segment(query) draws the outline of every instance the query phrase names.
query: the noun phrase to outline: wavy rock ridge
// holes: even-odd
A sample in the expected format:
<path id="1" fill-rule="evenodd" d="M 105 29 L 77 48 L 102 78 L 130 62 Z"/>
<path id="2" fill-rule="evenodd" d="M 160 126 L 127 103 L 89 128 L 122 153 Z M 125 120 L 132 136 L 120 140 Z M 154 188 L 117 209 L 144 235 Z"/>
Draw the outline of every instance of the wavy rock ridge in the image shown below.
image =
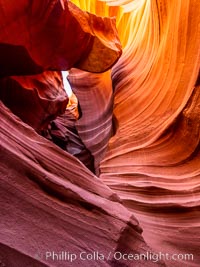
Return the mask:
<path id="1" fill-rule="evenodd" d="M 36 0 L 26 3 L 22 0 L 15 6 L 4 0 L 0 6 L 2 30 L 0 36 L 0 99 L 5 103 L 0 105 L 1 193 L 1 219 L 0 261 L 7 266 L 89 266 L 87 261 L 77 260 L 67 265 L 60 261 L 47 261 L 43 255 L 49 250 L 74 252 L 78 256 L 83 249 L 88 253 L 99 251 L 105 255 L 111 252 L 112 257 L 107 257 L 100 261 L 92 261 L 92 266 L 173 266 L 198 267 L 200 262 L 199 251 L 199 186 L 200 172 L 199 141 L 200 133 L 199 104 L 200 32 L 199 1 L 193 0 L 170 1 L 164 0 L 104 0 L 42 1 Z M 193 254 L 193 260 L 153 261 L 148 259 L 140 261 L 118 261 L 113 257 L 116 251 L 123 253 L 146 253 Z M 68 98 L 64 91 L 60 70 L 70 69 L 68 78 L 79 103 L 80 115 L 78 119 L 66 109 Z M 64 151 L 38 134 L 34 130 L 40 133 L 49 129 L 51 135 L 64 142 Z M 58 128 L 53 133 L 52 128 L 47 129 L 49 122 Z M 121 44 L 123 49 L 121 58 Z"/>
<path id="2" fill-rule="evenodd" d="M 118 31 L 123 48 L 123 54 L 119 61 L 112 69 L 112 79 L 114 90 L 114 111 L 116 132 L 109 142 L 107 152 L 100 165 L 100 176 L 106 184 L 116 192 L 123 200 L 124 205 L 130 209 L 137 217 L 144 231 L 143 235 L 148 244 L 156 250 L 171 253 L 194 253 L 194 261 L 188 263 L 187 261 L 173 262 L 173 266 L 198 266 L 200 261 L 198 254 L 199 238 L 197 232 L 200 226 L 199 217 L 199 177 L 200 172 L 199 151 L 199 94 L 198 77 L 200 62 L 200 55 L 199 7 L 199 1 L 119 1 L 115 1 L 95 1 L 96 5 L 83 3 L 82 1 L 73 1 L 84 9 L 102 15 L 116 15 Z"/>

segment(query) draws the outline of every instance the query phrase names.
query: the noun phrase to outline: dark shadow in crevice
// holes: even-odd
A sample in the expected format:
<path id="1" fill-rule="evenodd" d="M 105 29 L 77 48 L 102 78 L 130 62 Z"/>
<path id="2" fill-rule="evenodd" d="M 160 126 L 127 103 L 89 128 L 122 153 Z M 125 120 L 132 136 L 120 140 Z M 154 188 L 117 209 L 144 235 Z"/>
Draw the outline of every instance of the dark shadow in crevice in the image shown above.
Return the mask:
<path id="1" fill-rule="evenodd" d="M 43 68 L 34 62 L 27 50 L 22 46 L 18 45 L 12 45 L 5 43 L 1 43 L 0 46 L 0 77 L 10 76 L 15 75 L 31 75 L 38 74 L 43 72 Z"/>
<path id="2" fill-rule="evenodd" d="M 66 109 L 65 113 L 63 115 L 59 116 L 49 124 L 48 129 L 44 131 L 41 132 L 42 136 L 43 136 L 51 141 L 65 151 L 66 151 L 80 160 L 88 169 L 94 173 L 95 173 L 94 164 L 94 157 L 92 156 L 90 151 L 86 148 L 81 139 L 76 129 L 75 124 L 76 120 L 72 113 L 68 110 Z"/>

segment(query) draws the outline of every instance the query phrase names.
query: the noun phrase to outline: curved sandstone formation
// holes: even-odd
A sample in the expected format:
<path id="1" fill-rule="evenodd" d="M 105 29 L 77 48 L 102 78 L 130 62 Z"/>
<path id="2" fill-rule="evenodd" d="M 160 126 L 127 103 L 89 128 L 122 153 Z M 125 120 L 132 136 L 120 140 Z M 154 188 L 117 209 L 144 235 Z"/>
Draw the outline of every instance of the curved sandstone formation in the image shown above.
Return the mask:
<path id="1" fill-rule="evenodd" d="M 76 121 L 75 126 L 78 133 L 82 141 L 86 147 L 91 153 L 94 158 L 94 167 L 96 174 L 99 174 L 99 165 L 105 154 L 108 142 L 113 132 L 112 128 L 113 106 L 113 96 L 111 76 L 109 71 L 102 74 L 97 74 L 84 72 L 80 70 L 74 69 L 70 70 L 68 78 L 72 88 L 79 101 L 80 108 L 82 113 L 80 119 Z"/>
<path id="2" fill-rule="evenodd" d="M 30 1 L 26 3 L 22 0 L 15 6 L 2 0 L 0 5 L 2 30 L 0 34 L 0 96 L 4 103 L 0 105 L 0 133 L 1 215 L 0 261 L 8 266 L 97 266 L 145 266 L 199 267 L 200 193 L 200 86 L 199 82 L 200 64 L 200 2 L 196 0 L 75 0 L 71 1 L 61 0 Z M 82 250 L 87 253 L 98 252 L 108 256 L 100 260 L 84 261 L 79 258 L 72 262 L 53 261 L 44 257 L 48 250 L 58 252 L 65 251 L 79 255 Z M 70 69 L 68 78 L 78 101 L 78 107 L 67 105 L 67 97 L 63 90 L 63 84 L 59 71 Z M 114 254 L 118 251 L 124 255 L 142 253 L 161 253 L 161 260 L 116 260 Z M 53 143 L 38 135 L 32 128 L 45 135 L 53 141 Z M 179 260 L 166 258 L 166 254 L 180 256 Z M 122 44 L 123 52 L 119 60 Z M 21 103 L 26 103 L 25 109 Z"/>
<path id="3" fill-rule="evenodd" d="M 1 175 L 0 192 L 1 215 L 0 228 L 1 235 L 0 244 L 0 260 L 2 265 L 11 267 L 26 266 L 89 266 L 85 255 L 93 255 L 92 266 L 128 266 L 121 260 L 116 260 L 114 256 L 116 252 L 124 254 L 153 252 L 145 243 L 141 235 L 142 231 L 132 213 L 127 210 L 120 202 L 119 197 L 114 193 L 99 179 L 90 172 L 80 161 L 47 140 L 40 136 L 11 113 L 4 105 L 0 102 L 0 115 L 1 119 L 0 130 L 0 147 L 1 151 L 0 158 L 1 162 L 0 169 Z M 160 261 L 148 261 L 144 258 L 136 265 L 149 267 L 166 266 Z M 56 255 L 61 255 L 59 261 L 58 259 Z"/>
<path id="4" fill-rule="evenodd" d="M 61 74 L 58 72 L 47 71 L 40 74 L 29 76 L 15 76 L 5 77 L 0 80 L 0 100 L 8 107 L 12 110 L 12 112 L 18 116 L 25 122 L 31 126 L 37 131 L 40 132 L 45 129 L 46 129 L 51 120 L 55 119 L 59 115 L 65 112 L 66 107 L 68 102 L 68 97 L 63 87 L 63 84 Z"/>
<path id="5" fill-rule="evenodd" d="M 198 266 L 200 261 L 198 253 L 199 239 L 197 232 L 200 226 L 199 215 L 199 179 L 200 175 L 199 140 L 199 90 L 197 77 L 199 72 L 200 60 L 199 2 L 194 0 L 190 1 L 150 1 L 146 0 L 140 1 L 107 0 L 100 2 L 96 1 L 96 6 L 91 1 L 87 4 L 82 1 L 73 1 L 82 8 L 100 15 L 116 13 L 117 19 L 117 26 L 123 48 L 123 54 L 119 61 L 112 69 L 112 76 L 114 93 L 114 109 L 116 134 L 110 139 L 106 155 L 100 165 L 100 176 L 107 185 L 120 195 L 124 204 L 136 215 L 144 231 L 143 235 L 148 244 L 156 250 L 166 253 L 193 253 L 194 261 L 174 261 L 168 266 Z"/>
<path id="6" fill-rule="evenodd" d="M 119 41 L 115 25 L 115 19 L 103 18 L 84 12 L 69 1 L 49 0 L 40 1 L 40 0 L 29 1 L 19 0 L 17 5 L 7 1 L 0 0 L 0 13 L 2 14 L 0 20 L 1 27 L 0 40 L 0 59 L 1 63 L 0 72 L 0 76 L 32 74 L 40 73 L 45 70 L 67 70 L 75 66 L 81 69 L 94 72 L 102 72 L 110 68 L 119 58 L 121 54 L 121 45 Z"/>

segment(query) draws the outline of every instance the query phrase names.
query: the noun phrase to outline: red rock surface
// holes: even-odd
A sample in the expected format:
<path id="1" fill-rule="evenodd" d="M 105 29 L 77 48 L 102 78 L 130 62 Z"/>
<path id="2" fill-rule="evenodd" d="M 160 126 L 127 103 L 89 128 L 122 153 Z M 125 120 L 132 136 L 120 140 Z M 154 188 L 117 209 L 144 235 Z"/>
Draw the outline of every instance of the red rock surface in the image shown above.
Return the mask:
<path id="1" fill-rule="evenodd" d="M 129 208 L 137 217 L 144 231 L 143 235 L 148 244 L 158 251 L 169 253 L 193 253 L 194 261 L 174 261 L 167 264 L 171 266 L 199 266 L 200 260 L 198 250 L 200 244 L 199 233 L 200 226 L 199 213 L 199 181 L 200 173 L 199 140 L 199 88 L 194 86 L 199 84 L 198 76 L 200 63 L 199 1 L 155 1 L 126 1 L 120 0 L 99 2 L 95 0 L 96 5 L 92 5 L 93 0 L 87 5 L 80 1 L 73 0 L 83 9 L 94 12 L 99 15 L 116 13 L 117 17 L 117 26 L 123 48 L 123 54 L 119 61 L 112 69 L 112 78 L 114 89 L 114 109 L 116 134 L 110 139 L 107 152 L 100 166 L 100 176 L 107 185 L 120 195 L 125 206 Z M 95 84 L 96 89 L 99 84 Z"/>
<path id="2" fill-rule="evenodd" d="M 0 13 L 2 14 L 0 18 L 1 29 L 0 36 L 0 59 L 1 63 L 0 72 L 0 76 L 40 73 L 44 70 L 67 70 L 74 66 L 88 71 L 101 72 L 111 67 L 119 58 L 121 54 L 121 46 L 118 37 L 115 25 L 115 19 L 102 18 L 82 11 L 69 1 L 38 0 L 30 1 L 19 0 L 16 5 L 10 1 L 0 0 Z"/>
<path id="3" fill-rule="evenodd" d="M 199 77 L 200 61 L 200 18 L 199 14 L 200 4 L 199 0 L 181 1 L 155 0 L 80 0 L 71 1 L 85 11 L 81 11 L 69 1 L 34 1 L 26 2 L 21 0 L 17 6 L 2 0 L 0 8 L 2 30 L 0 34 L 0 70 L 2 78 L 0 82 L 1 98 L 11 111 L 1 103 L 0 108 L 1 123 L 0 128 L 1 220 L 0 259 L 2 264 L 13 267 L 34 266 L 139 266 L 199 267 L 200 225 L 199 193 L 200 169 L 200 109 Z M 101 261 L 76 261 L 65 265 L 62 261 L 47 262 L 44 257 L 46 250 L 69 251 L 77 255 L 82 251 L 90 252 L 99 251 L 106 255 L 111 252 L 112 258 Z M 132 253 L 145 253 L 149 251 L 180 255 L 193 254 L 193 259 L 174 260 L 162 262 L 144 261 L 129 261 L 120 262 L 113 259 L 114 252 L 120 250 L 123 254 Z M 59 72 L 42 72 L 48 69 L 65 70 L 71 68 L 69 79 L 79 102 L 79 118 L 75 108 L 72 113 L 65 109 L 67 97 L 63 92 L 63 87 Z M 50 115 L 54 117 L 61 112 L 65 113 L 50 123 L 58 128 L 49 129 L 52 138 L 59 137 L 63 142 L 63 149 L 34 132 L 42 130 L 41 121 Z M 104 16 L 111 17 L 116 16 L 116 24 L 123 50 L 120 60 L 116 63 L 121 53 L 119 42 L 115 27 L 115 19 L 109 19 Z M 20 103 L 23 96 L 28 109 L 28 114 Z M 92 173 L 89 169 L 93 160 L 94 171 L 99 177 Z M 97 74 L 82 71 L 102 72 L 114 66 L 111 70 Z M 11 112 L 16 114 L 31 126 L 28 126 Z M 31 98 L 36 100 L 33 109 Z M 32 97 L 25 96 L 30 92 Z M 11 88 L 10 84 L 18 85 Z M 23 76 L 37 74 L 38 76 Z M 97 15 L 90 15 L 87 11 Z"/>
<path id="4" fill-rule="evenodd" d="M 121 204 L 118 196 L 114 193 L 73 156 L 62 150 L 52 143 L 40 136 L 16 117 L 1 103 L 0 108 L 1 123 L 0 128 L 1 148 L 0 161 L 0 169 L 1 175 L 0 192 L 0 232 L 1 236 L 0 249 L 0 258 L 2 265 L 11 267 L 26 266 L 88 266 L 88 261 L 78 259 L 72 263 L 46 259 L 46 252 L 51 251 L 57 252 L 66 251 L 78 255 L 82 252 L 90 253 L 98 252 L 106 256 L 105 260 L 92 260 L 92 266 L 120 266 L 120 261 L 113 260 L 113 254 L 117 251 L 124 253 L 135 253 L 151 251 L 144 241 L 141 235 L 141 229 L 133 215 Z M 144 260 L 138 262 L 138 266 L 165 266 L 160 263 Z M 106 259 L 111 252 L 110 260 Z"/>
<path id="5" fill-rule="evenodd" d="M 89 150 L 88 150 L 80 137 L 76 127 L 76 120 L 75 116 L 71 112 L 69 108 L 67 108 L 64 114 L 60 116 L 59 116 L 48 125 L 48 129 L 47 130 L 42 132 L 42 135 L 53 142 L 64 150 L 68 152 L 72 155 L 79 159 L 85 166 L 93 172 L 95 173 L 94 164 L 94 158 Z"/>
<path id="6" fill-rule="evenodd" d="M 68 97 L 64 89 L 61 74 L 58 72 L 54 72 L 48 71 L 41 74 L 30 76 L 17 76 L 5 77 L 0 80 L 0 98 L 5 104 L 8 107 L 12 110 L 12 112 L 18 116 L 25 122 L 34 128 L 36 131 L 41 132 L 41 130 L 46 129 L 50 121 L 56 118 L 57 115 L 64 113 L 68 102 Z"/>
<path id="7" fill-rule="evenodd" d="M 79 101 L 80 108 L 82 112 L 80 119 L 76 121 L 75 126 L 78 133 L 82 141 L 86 147 L 91 153 L 94 158 L 94 167 L 96 174 L 99 174 L 99 165 L 105 154 L 108 142 L 113 133 L 112 126 L 113 103 L 112 80 L 111 82 L 110 71 L 106 72 L 102 74 L 97 74 L 84 72 L 80 70 L 71 69 L 68 78 L 70 82 L 71 86 Z"/>

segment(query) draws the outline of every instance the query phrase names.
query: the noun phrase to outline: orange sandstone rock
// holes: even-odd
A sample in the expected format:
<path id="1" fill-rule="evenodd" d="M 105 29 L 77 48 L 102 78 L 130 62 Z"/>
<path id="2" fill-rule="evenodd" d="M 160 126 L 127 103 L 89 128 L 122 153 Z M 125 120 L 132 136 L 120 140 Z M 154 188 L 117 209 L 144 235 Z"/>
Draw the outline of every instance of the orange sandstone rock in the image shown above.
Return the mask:
<path id="1" fill-rule="evenodd" d="M 67 70 L 74 66 L 92 72 L 102 72 L 110 68 L 119 58 L 121 54 L 121 47 L 115 25 L 115 19 L 103 18 L 84 12 L 69 1 L 59 1 L 45 0 L 41 2 L 40 0 L 29 1 L 19 0 L 17 5 L 7 1 L 1 0 L 0 9 L 1 16 L 0 19 L 1 28 L 0 35 L 0 76 L 32 74 L 40 73 L 45 70 Z"/>
<path id="2" fill-rule="evenodd" d="M 47 71 L 40 74 L 29 76 L 15 76 L 7 77 L 0 79 L 0 99 L 6 106 L 10 108 L 13 113 L 21 118 L 25 122 L 34 128 L 36 131 L 41 132 L 41 130 L 46 129 L 50 121 L 54 119 L 59 115 L 65 112 L 66 107 L 68 102 L 68 97 L 64 89 L 61 75 L 59 72 L 55 72 Z"/>

